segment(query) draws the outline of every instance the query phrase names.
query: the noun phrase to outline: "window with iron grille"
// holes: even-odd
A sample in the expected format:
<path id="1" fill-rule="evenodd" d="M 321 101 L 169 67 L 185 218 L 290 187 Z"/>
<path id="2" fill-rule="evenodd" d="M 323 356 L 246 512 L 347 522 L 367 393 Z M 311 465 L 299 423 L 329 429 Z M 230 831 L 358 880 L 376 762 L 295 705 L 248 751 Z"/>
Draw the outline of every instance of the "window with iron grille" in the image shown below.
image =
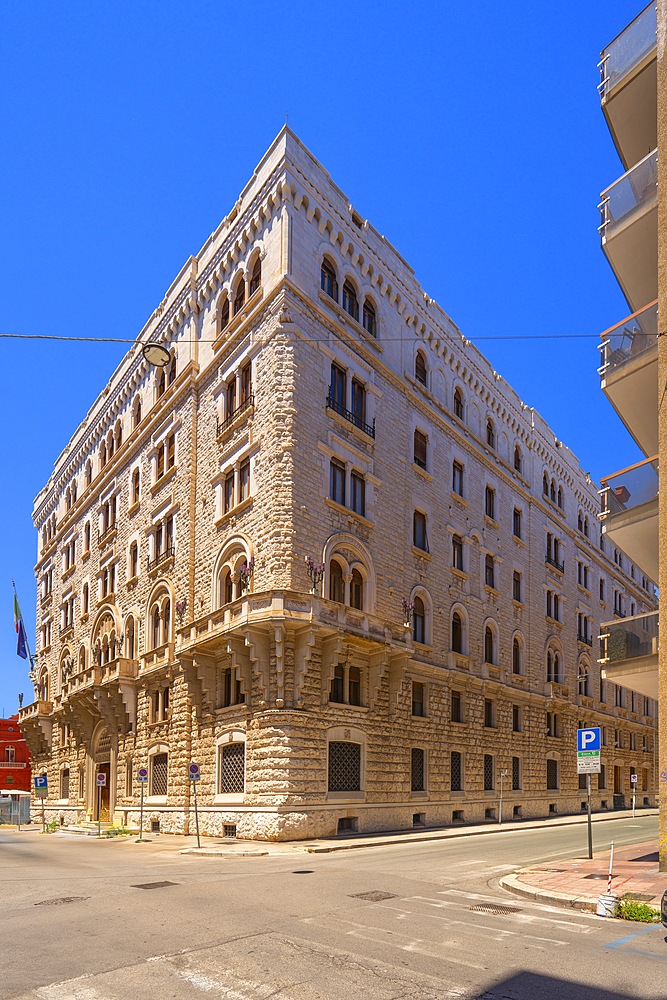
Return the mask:
<path id="1" fill-rule="evenodd" d="M 328 792 L 361 791 L 361 745 L 356 743 L 333 741 L 329 743 Z"/>
<path id="2" fill-rule="evenodd" d="M 462 753 L 455 751 L 451 751 L 450 758 L 451 776 L 450 781 L 451 791 L 462 791 L 463 787 Z"/>
<path id="3" fill-rule="evenodd" d="M 489 754 L 485 754 L 484 757 L 483 771 L 484 775 L 484 791 L 490 791 L 494 789 L 494 761 L 493 756 Z"/>
<path id="4" fill-rule="evenodd" d="M 151 761 L 151 787 L 150 794 L 156 796 L 167 796 L 168 755 L 165 753 L 159 753 L 152 756 Z"/>
<path id="5" fill-rule="evenodd" d="M 547 790 L 558 790 L 558 760 L 549 759 L 546 763 L 546 780 Z"/>
<path id="6" fill-rule="evenodd" d="M 64 768 L 61 773 L 60 790 L 60 799 L 69 799 L 70 773 L 69 768 Z"/>
<path id="7" fill-rule="evenodd" d="M 519 757 L 512 757 L 512 789 L 516 791 L 521 789 L 521 763 Z"/>
<path id="8" fill-rule="evenodd" d="M 221 746 L 219 750 L 219 794 L 243 794 L 245 790 L 245 742 L 232 742 Z"/>
<path id="9" fill-rule="evenodd" d="M 425 751 L 421 748 L 412 747 L 411 752 L 411 792 L 417 792 L 425 791 Z"/>

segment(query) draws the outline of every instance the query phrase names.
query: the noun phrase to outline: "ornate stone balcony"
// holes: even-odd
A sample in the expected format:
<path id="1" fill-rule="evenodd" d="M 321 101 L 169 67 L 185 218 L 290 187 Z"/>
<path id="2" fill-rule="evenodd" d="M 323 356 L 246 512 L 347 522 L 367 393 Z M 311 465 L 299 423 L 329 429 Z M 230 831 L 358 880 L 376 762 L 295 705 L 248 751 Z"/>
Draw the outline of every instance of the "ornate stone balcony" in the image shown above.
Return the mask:
<path id="1" fill-rule="evenodd" d="M 19 710 L 19 726 L 25 737 L 32 756 L 36 757 L 50 750 L 54 707 L 52 702 L 41 699 Z"/>

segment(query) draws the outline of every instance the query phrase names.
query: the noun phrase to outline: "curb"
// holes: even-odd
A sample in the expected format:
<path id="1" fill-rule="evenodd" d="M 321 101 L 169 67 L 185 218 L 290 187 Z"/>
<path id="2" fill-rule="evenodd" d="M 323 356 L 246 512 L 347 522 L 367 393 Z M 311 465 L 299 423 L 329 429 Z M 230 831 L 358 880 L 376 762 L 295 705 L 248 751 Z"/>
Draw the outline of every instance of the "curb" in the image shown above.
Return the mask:
<path id="1" fill-rule="evenodd" d="M 517 874 L 502 877 L 499 881 L 499 885 L 504 889 L 514 894 L 542 903 L 548 903 L 565 908 L 571 908 L 586 912 L 596 913 L 598 899 L 584 896 L 574 896 L 570 894 L 555 892 L 546 892 L 519 882 Z"/>

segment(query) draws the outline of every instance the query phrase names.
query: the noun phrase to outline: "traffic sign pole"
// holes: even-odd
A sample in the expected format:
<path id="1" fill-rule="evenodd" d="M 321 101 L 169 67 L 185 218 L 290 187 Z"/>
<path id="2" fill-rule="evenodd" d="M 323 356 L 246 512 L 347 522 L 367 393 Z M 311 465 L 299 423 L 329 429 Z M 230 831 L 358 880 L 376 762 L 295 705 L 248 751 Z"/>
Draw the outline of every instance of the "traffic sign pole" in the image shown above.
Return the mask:
<path id="1" fill-rule="evenodd" d="M 200 840 L 198 817 L 197 792 L 196 793 L 197 782 L 200 778 L 200 769 L 198 764 L 194 762 L 191 762 L 188 767 L 188 777 L 194 787 L 194 798 L 195 816 L 197 840 L 197 845 L 199 849 L 201 847 Z"/>
<path id="2" fill-rule="evenodd" d="M 101 836 L 101 806 L 102 786 L 98 782 L 98 831 L 97 835 L 99 839 Z"/>
<path id="3" fill-rule="evenodd" d="M 592 820 L 591 797 L 591 777 L 590 773 L 587 773 L 587 807 L 588 819 L 587 823 L 588 829 L 588 858 L 593 859 L 592 832 Z"/>
<path id="4" fill-rule="evenodd" d="M 197 795 L 197 781 L 193 781 L 194 791 L 194 796 L 195 816 L 196 826 L 197 844 L 198 848 L 201 848 L 198 818 Z"/>
<path id="5" fill-rule="evenodd" d="M 143 841 L 143 823 L 144 801 L 144 784 L 142 781 L 141 785 L 140 808 L 140 836 L 138 840 Z"/>

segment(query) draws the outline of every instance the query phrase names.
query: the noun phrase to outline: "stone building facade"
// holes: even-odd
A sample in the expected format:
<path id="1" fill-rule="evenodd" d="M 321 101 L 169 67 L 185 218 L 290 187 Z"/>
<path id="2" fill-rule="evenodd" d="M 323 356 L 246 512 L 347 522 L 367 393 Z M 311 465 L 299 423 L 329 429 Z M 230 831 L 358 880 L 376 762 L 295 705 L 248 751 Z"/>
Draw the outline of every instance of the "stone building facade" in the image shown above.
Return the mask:
<path id="1" fill-rule="evenodd" d="M 631 771 L 639 775 L 639 803 L 654 804 L 655 704 L 600 680 L 598 634 L 601 620 L 654 608 L 654 588 L 620 551 L 600 542 L 598 489 L 534 409 L 526 406 L 418 283 L 411 268 L 356 210 L 294 134 L 285 127 L 267 152 L 229 215 L 179 275 L 63 452 L 33 509 L 39 539 L 35 699 L 19 716 L 35 765 L 49 774 L 48 816 L 70 823 L 97 817 L 96 774 L 106 773 L 101 818 L 136 824 L 139 814 L 138 768 L 147 767 L 145 822 L 163 831 L 192 832 L 195 823 L 187 765 L 199 763 L 199 820 L 202 833 L 274 840 L 497 819 L 502 795 L 505 818 L 580 811 L 586 795 L 576 774 L 575 731 L 582 724 L 603 726 L 605 774 L 592 784 L 594 808 L 618 807 L 629 792 Z M 171 352 L 167 367 L 152 367 L 142 350 L 151 341 Z"/>

